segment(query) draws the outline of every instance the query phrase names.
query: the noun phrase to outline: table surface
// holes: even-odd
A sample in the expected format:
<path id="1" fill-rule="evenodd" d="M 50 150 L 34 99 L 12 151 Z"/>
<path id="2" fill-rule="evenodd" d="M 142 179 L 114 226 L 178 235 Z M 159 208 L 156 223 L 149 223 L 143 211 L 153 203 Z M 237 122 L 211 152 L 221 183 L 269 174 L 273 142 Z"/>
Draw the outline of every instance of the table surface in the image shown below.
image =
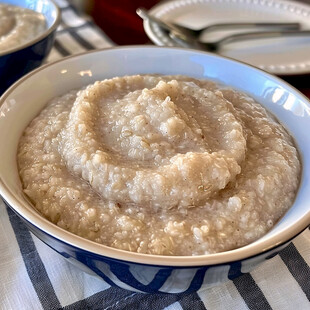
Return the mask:
<path id="1" fill-rule="evenodd" d="M 0 202 L 0 309 L 132 309 L 166 309 L 170 310 L 189 309 L 252 309 L 310 309 L 310 229 L 306 230 L 278 255 L 262 264 L 252 272 L 216 287 L 192 294 L 160 294 L 147 295 L 113 287 L 95 277 L 85 273 L 65 260 L 30 233 L 17 216 Z M 55 0 L 62 10 L 62 21 L 58 31 L 55 43 L 47 61 L 51 62 L 69 55 L 96 49 L 114 46 L 119 39 L 116 31 L 101 29 L 86 16 L 82 16 L 65 0 Z M 310 98 L 310 90 L 309 75 L 285 77 L 285 79 Z"/>

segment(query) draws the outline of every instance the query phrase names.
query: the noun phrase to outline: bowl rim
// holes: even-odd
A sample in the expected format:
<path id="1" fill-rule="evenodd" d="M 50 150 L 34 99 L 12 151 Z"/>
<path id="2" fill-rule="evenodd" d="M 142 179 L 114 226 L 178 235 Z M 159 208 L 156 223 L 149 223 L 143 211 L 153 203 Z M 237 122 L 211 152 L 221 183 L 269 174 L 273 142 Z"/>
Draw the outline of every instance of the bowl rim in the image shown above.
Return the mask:
<path id="1" fill-rule="evenodd" d="M 59 7 L 57 5 L 54 0 L 46 0 L 44 1 L 49 1 L 54 7 L 56 13 L 56 17 L 54 22 L 53 22 L 51 26 L 44 30 L 40 35 L 29 41 L 26 41 L 25 43 L 4 51 L 0 52 L 0 57 L 2 57 L 22 50 L 39 42 L 50 35 L 51 33 L 55 31 L 60 23 L 61 17 L 61 11 Z"/>
<path id="2" fill-rule="evenodd" d="M 7 186 L 1 175 L 0 170 L 0 194 L 9 206 L 26 221 L 49 236 L 66 244 L 81 250 L 110 259 L 146 265 L 159 266 L 192 267 L 221 265 L 253 258 L 285 244 L 303 231 L 309 226 L 310 220 L 310 210 L 298 221 L 292 224 L 286 229 L 276 235 L 264 240 L 259 239 L 245 246 L 236 249 L 218 253 L 193 256 L 170 256 L 147 254 L 132 252 L 110 247 L 81 237 L 63 229 L 49 221 L 39 214 L 26 199 L 21 200 L 15 196 L 14 191 Z M 148 45 L 131 45 L 127 46 L 113 47 L 89 51 L 63 58 L 51 63 L 46 64 L 32 71 L 13 84 L 0 98 L 0 108 L 8 96 L 26 80 L 49 67 L 59 63 L 70 61 L 75 58 L 83 57 L 89 57 L 96 52 L 98 54 L 114 50 L 142 49 L 140 50 L 151 49 L 179 50 L 189 53 L 195 53 L 207 55 L 218 58 L 223 58 L 229 61 L 249 67 L 260 72 L 270 78 L 278 82 L 297 93 L 297 95 L 310 105 L 310 101 L 307 97 L 294 87 L 282 79 L 251 65 L 225 57 L 207 52 L 194 50 L 180 47 L 163 47 Z"/>

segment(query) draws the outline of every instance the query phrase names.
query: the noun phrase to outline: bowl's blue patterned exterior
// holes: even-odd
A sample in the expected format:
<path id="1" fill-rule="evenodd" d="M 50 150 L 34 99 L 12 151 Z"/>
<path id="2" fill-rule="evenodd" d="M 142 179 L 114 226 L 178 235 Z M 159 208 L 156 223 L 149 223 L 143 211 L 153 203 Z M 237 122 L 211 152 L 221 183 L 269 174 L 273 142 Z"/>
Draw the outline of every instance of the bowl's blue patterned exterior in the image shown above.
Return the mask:
<path id="1" fill-rule="evenodd" d="M 56 5 L 51 0 L 39 0 L 33 1 L 25 0 L 21 1 L 15 0 L 0 1 L 7 4 L 14 5 L 31 9 L 43 14 L 46 20 L 47 28 L 43 34 L 33 40 L 15 48 L 1 53 L 0 51 L 0 95 L 12 84 L 21 77 L 32 70 L 40 66 L 49 53 L 53 45 L 56 29 L 60 19 L 60 12 Z"/>
<path id="2" fill-rule="evenodd" d="M 218 285 L 229 280 L 233 280 L 243 274 L 251 271 L 261 263 L 275 256 L 281 250 L 289 244 L 289 241 L 267 251 L 240 261 L 236 261 L 223 264 L 190 267 L 186 266 L 163 266 L 133 263 L 102 256 L 89 252 L 53 237 L 21 217 L 29 230 L 46 244 L 55 250 L 71 263 L 88 273 L 99 277 L 112 286 L 116 286 L 133 291 L 148 293 L 188 293 L 197 291 Z"/>
<path id="3" fill-rule="evenodd" d="M 291 86 L 276 77 L 247 65 L 212 54 L 177 48 L 164 48 L 149 46 L 129 46 L 95 51 L 72 57 L 39 68 L 16 82 L 0 99 L 0 193 L 7 205 L 21 217 L 23 221 L 36 236 L 79 268 L 102 278 L 110 284 L 119 286 L 126 289 L 142 292 L 178 293 L 195 291 L 216 285 L 239 276 L 250 271 L 263 261 L 273 256 L 286 246 L 290 240 L 303 231 L 310 224 L 310 211 L 309 207 L 310 195 L 310 101 Z M 274 113 L 293 135 L 300 152 L 303 168 L 300 187 L 296 200 L 291 208 L 268 234 L 249 245 L 238 249 L 217 254 L 188 257 L 159 256 L 128 252 L 100 245 L 72 234 L 51 223 L 38 214 L 23 194 L 18 173 L 16 159 L 16 149 L 20 136 L 27 125 L 50 99 L 73 89 L 79 88 L 100 79 L 138 73 L 184 74 L 199 78 L 208 78 L 233 87 L 249 94 Z M 36 89 L 45 89 L 36 93 Z"/>

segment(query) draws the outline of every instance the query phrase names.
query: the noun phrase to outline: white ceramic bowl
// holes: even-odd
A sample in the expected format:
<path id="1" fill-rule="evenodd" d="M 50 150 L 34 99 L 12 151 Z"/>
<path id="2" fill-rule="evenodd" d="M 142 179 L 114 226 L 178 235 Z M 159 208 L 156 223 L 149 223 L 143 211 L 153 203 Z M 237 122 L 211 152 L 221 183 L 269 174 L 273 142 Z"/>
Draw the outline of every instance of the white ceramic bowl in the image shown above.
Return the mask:
<path id="1" fill-rule="evenodd" d="M 310 222 L 310 107 L 309 100 L 288 84 L 276 77 L 247 65 L 212 54 L 178 48 L 170 48 L 143 46 L 133 46 L 108 49 L 71 57 L 37 69 L 14 84 L 0 99 L 0 193 L 6 202 L 23 220 L 33 233 L 62 255 L 85 270 L 95 273 L 111 284 L 116 284 L 127 289 L 148 292 L 169 292 L 176 293 L 193 291 L 220 283 L 228 279 L 232 279 L 251 270 L 257 265 L 275 254 L 287 245 L 289 241 L 304 230 Z M 79 88 L 95 81 L 116 76 L 129 75 L 139 73 L 183 74 L 198 78 L 207 78 L 233 87 L 249 94 L 274 114 L 286 127 L 294 137 L 300 152 L 303 168 L 301 183 L 295 203 L 285 215 L 267 235 L 247 246 L 234 250 L 216 254 L 191 257 L 172 257 L 148 255 L 128 252 L 97 244 L 67 232 L 46 220 L 37 213 L 23 195 L 17 170 L 16 153 L 18 141 L 23 130 L 45 105 L 48 100 L 75 88 Z"/>

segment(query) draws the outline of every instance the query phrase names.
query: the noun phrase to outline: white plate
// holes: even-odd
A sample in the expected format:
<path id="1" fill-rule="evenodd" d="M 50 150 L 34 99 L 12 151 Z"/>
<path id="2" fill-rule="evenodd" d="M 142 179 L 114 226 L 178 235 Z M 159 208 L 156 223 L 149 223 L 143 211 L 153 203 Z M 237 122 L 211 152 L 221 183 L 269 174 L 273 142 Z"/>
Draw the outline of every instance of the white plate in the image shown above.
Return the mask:
<path id="1" fill-rule="evenodd" d="M 310 6 L 293 1 L 273 0 L 179 0 L 165 2 L 155 6 L 149 12 L 159 18 L 188 26 L 197 29 L 207 25 L 222 22 L 290 22 L 299 22 L 303 29 L 310 29 Z M 301 74 L 310 73 L 310 36 L 298 37 L 252 40 L 225 44 L 218 53 L 224 56 L 248 63 L 274 74 L 283 75 Z M 156 44 L 162 46 L 178 46 L 163 30 L 151 23 L 144 21 L 144 28 L 148 36 Z M 224 36 L 228 32 L 218 31 L 204 35 L 203 39 L 212 41 Z"/>

